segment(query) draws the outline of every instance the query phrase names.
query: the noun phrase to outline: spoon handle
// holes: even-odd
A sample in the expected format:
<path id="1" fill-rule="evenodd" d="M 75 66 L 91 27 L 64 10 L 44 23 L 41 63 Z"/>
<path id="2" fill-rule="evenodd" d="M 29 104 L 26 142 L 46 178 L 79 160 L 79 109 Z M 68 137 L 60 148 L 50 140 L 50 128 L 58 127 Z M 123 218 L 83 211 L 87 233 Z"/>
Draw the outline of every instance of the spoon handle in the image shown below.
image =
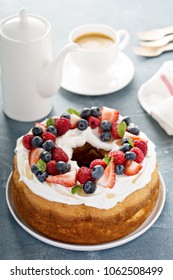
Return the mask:
<path id="1" fill-rule="evenodd" d="M 173 32 L 173 26 L 171 26 L 167 27 L 158 29 L 155 29 L 147 31 L 141 32 L 137 32 L 137 35 L 138 39 L 142 40 L 147 41 L 157 40 L 165 36 L 165 35 L 172 34 Z"/>
<path id="2" fill-rule="evenodd" d="M 150 48 L 160 47 L 164 46 L 170 42 L 173 41 L 173 34 L 169 35 L 168 35 L 160 39 L 153 41 L 147 41 L 149 42 L 145 41 L 141 41 L 140 44 L 141 46 L 146 47 L 152 47 Z"/>

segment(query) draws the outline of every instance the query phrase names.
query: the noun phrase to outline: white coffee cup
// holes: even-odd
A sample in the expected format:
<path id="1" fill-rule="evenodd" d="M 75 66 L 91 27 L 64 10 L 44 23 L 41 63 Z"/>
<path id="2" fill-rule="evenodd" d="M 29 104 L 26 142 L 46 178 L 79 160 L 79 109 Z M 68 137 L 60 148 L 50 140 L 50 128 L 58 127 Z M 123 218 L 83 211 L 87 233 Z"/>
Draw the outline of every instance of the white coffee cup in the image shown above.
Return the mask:
<path id="1" fill-rule="evenodd" d="M 77 43 L 77 39 L 81 37 L 89 36 L 89 34 L 96 34 L 106 36 L 112 39 L 112 44 L 109 46 L 99 48 L 92 49 L 84 47 L 79 45 L 78 50 L 74 53 L 70 54 L 73 61 L 76 65 L 81 71 L 82 75 L 87 76 L 97 77 L 101 76 L 107 72 L 116 61 L 116 59 L 120 51 L 124 49 L 128 43 L 130 37 L 128 31 L 124 30 L 125 29 L 120 30 L 116 30 L 108 25 L 100 24 L 86 24 L 77 27 L 70 33 L 69 38 L 70 42 L 74 42 Z"/>

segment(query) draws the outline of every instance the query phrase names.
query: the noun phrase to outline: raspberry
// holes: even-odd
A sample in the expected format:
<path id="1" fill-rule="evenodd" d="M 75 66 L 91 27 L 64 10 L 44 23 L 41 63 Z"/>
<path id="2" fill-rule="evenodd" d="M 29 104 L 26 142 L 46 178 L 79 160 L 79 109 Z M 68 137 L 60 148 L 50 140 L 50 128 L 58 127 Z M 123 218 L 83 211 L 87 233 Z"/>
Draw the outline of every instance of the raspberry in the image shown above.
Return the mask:
<path id="1" fill-rule="evenodd" d="M 138 147 L 143 153 L 145 157 L 146 156 L 148 149 L 147 145 L 147 141 L 143 140 L 134 140 L 134 147 Z"/>
<path id="2" fill-rule="evenodd" d="M 69 159 L 67 155 L 63 150 L 64 149 L 58 148 L 60 147 L 55 147 L 54 149 L 53 147 L 52 154 L 52 159 L 56 161 L 59 161 L 68 162 Z"/>
<path id="3" fill-rule="evenodd" d="M 69 119 L 65 118 L 57 118 L 55 121 L 55 127 L 57 130 L 57 135 L 59 136 L 63 135 L 71 128 L 71 124 Z"/>
<path id="4" fill-rule="evenodd" d="M 48 162 L 46 166 L 46 172 L 50 175 L 57 175 L 58 173 L 56 166 L 56 161 L 54 160 L 52 160 Z"/>
<path id="5" fill-rule="evenodd" d="M 22 139 L 22 143 L 25 148 L 29 150 L 32 150 L 33 147 L 32 146 L 31 141 L 34 137 L 35 136 L 31 134 L 27 134 L 25 135 L 24 135 Z"/>
<path id="6" fill-rule="evenodd" d="M 97 117 L 90 116 L 90 118 L 89 116 L 87 120 L 89 125 L 92 129 L 93 129 L 100 126 L 100 119 L 96 118 Z"/>
<path id="7" fill-rule="evenodd" d="M 136 159 L 134 161 L 138 163 L 141 163 L 142 162 L 144 158 L 144 154 L 143 153 L 138 147 L 135 147 L 130 150 L 130 151 L 135 153 L 136 155 Z"/>
<path id="8" fill-rule="evenodd" d="M 78 170 L 77 177 L 76 176 L 77 181 L 78 181 L 82 184 L 83 184 L 88 181 L 90 180 L 91 182 L 92 178 L 92 174 L 90 169 L 84 166 L 82 167 Z"/>
<path id="9" fill-rule="evenodd" d="M 49 132 L 43 132 L 42 136 L 41 136 L 44 142 L 48 140 L 51 140 L 55 142 L 56 140 L 56 136 L 53 134 Z"/>
<path id="10" fill-rule="evenodd" d="M 111 134 L 112 132 L 112 137 L 115 139 L 120 139 L 121 138 L 118 133 L 118 123 L 117 122 L 113 122 L 112 125 Z"/>
<path id="11" fill-rule="evenodd" d="M 110 157 L 112 157 L 115 164 L 116 165 L 120 165 L 122 164 L 123 166 L 126 161 L 125 155 L 122 151 L 118 150 L 116 151 L 111 151 L 109 154 Z"/>
<path id="12" fill-rule="evenodd" d="M 93 169 L 94 166 L 99 165 L 100 165 L 105 169 L 107 165 L 105 161 L 102 159 L 97 159 L 93 160 L 90 164 L 90 169 Z"/>

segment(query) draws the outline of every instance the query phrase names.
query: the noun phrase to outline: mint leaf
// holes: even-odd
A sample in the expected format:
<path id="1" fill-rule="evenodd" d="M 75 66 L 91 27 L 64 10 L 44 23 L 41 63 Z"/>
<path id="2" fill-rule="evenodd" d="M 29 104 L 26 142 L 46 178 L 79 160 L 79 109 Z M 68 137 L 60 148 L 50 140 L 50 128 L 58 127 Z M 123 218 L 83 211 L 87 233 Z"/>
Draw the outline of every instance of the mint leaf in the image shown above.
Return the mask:
<path id="1" fill-rule="evenodd" d="M 126 123 L 123 121 L 121 121 L 118 125 L 118 134 L 122 139 L 124 135 L 127 127 Z"/>
<path id="2" fill-rule="evenodd" d="M 72 114 L 76 114 L 74 115 L 80 116 L 80 112 L 75 109 L 71 108 L 70 107 L 67 111 L 67 113 Z"/>
<path id="3" fill-rule="evenodd" d="M 76 194 L 81 187 L 81 185 L 77 185 L 75 186 L 71 189 L 71 193 L 74 194 Z"/>
<path id="4" fill-rule="evenodd" d="M 39 159 L 36 165 L 37 165 L 37 167 L 39 170 L 40 171 L 44 172 L 46 169 L 46 163 L 41 159 Z"/>
<path id="5" fill-rule="evenodd" d="M 48 120 L 47 118 L 46 125 L 47 126 L 54 126 L 55 121 L 54 120 L 53 118 L 49 118 Z"/>
<path id="6" fill-rule="evenodd" d="M 128 138 L 128 143 L 132 146 L 130 147 L 134 147 L 134 144 L 132 139 L 130 138 Z"/>
<path id="7" fill-rule="evenodd" d="M 108 166 L 113 160 L 113 158 L 111 157 L 106 154 L 105 155 L 103 159 L 104 161 Z"/>

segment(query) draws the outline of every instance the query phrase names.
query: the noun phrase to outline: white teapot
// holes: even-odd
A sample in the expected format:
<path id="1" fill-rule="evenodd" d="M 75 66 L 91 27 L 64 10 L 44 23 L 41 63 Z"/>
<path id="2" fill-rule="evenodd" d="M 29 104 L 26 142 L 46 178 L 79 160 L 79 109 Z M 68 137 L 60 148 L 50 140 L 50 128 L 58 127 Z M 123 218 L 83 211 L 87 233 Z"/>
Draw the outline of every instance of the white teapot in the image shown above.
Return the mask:
<path id="1" fill-rule="evenodd" d="M 44 117 L 49 114 L 52 108 L 52 97 L 60 87 L 62 76 L 64 59 L 68 53 L 77 49 L 77 44 L 71 43 L 65 46 L 57 55 L 53 60 L 52 57 L 52 48 L 51 27 L 48 21 L 44 18 L 36 15 L 30 14 L 23 8 L 18 15 L 8 17 L 2 20 L 0 26 L 0 52 L 1 74 L 3 98 L 3 109 L 6 115 L 13 119 L 21 121 L 34 121 Z"/>

